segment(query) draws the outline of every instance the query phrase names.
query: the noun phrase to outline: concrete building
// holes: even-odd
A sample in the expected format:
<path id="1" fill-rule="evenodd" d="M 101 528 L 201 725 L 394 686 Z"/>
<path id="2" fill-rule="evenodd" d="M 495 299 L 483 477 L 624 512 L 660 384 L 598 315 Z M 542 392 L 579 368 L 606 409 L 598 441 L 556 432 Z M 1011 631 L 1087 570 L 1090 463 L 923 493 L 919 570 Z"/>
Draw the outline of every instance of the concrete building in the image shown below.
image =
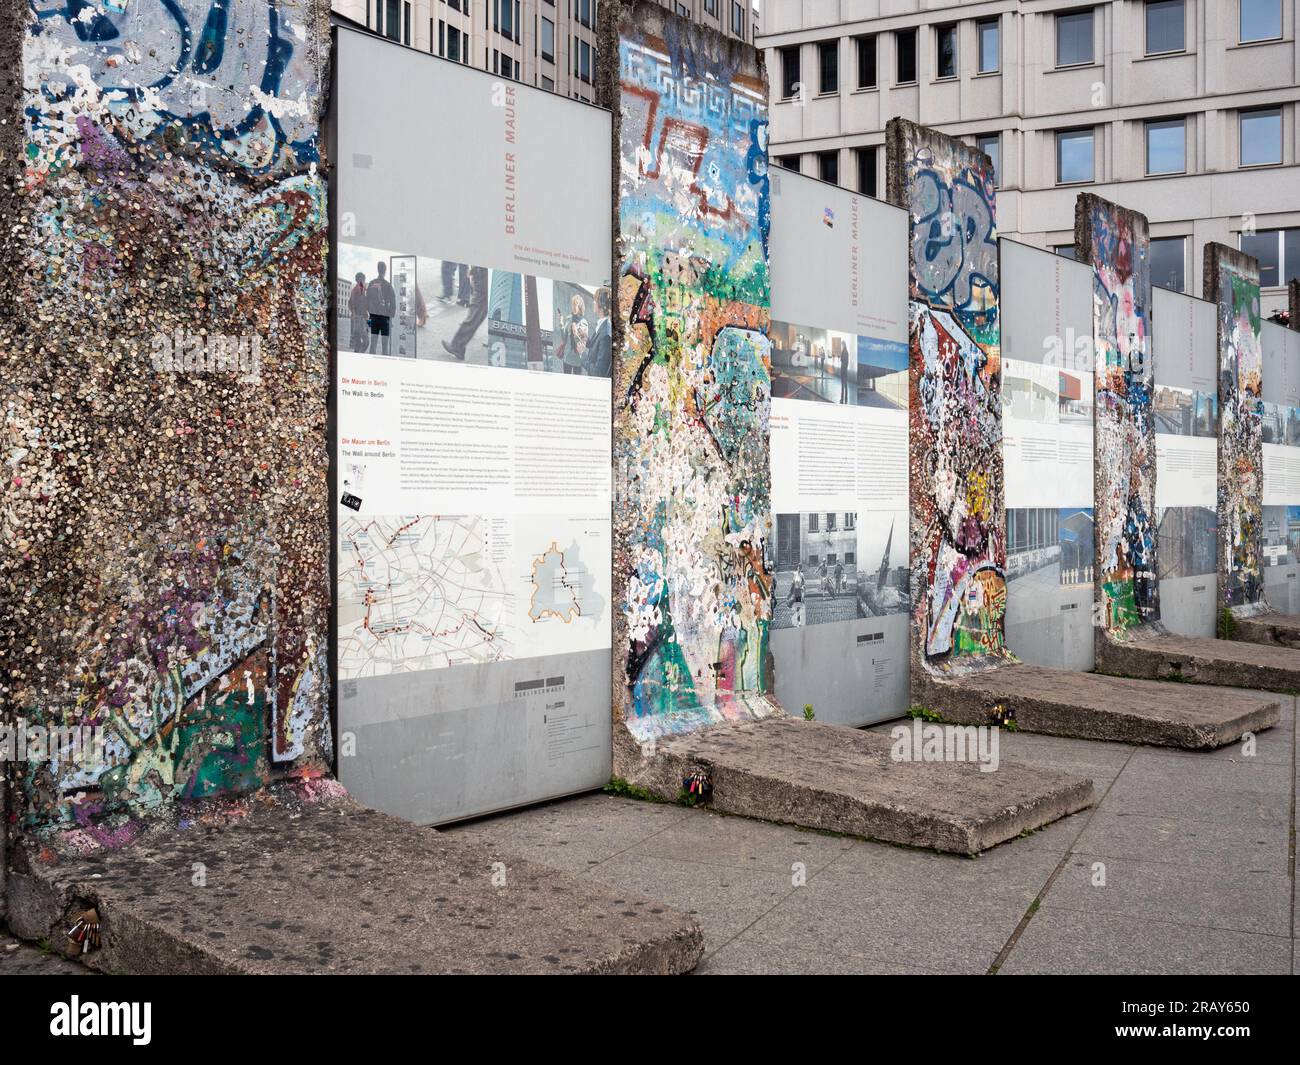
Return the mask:
<path id="1" fill-rule="evenodd" d="M 588 102 L 594 101 L 597 0 L 331 0 L 334 11 L 399 42 Z M 759 29 L 758 9 L 747 0 L 659 0 L 663 6 L 732 37 L 753 43 Z"/>
<path id="2" fill-rule="evenodd" d="M 1086 188 L 1148 215 L 1153 241 L 1153 277 L 1157 284 L 1200 295 L 1202 246 L 1213 239 L 1244 248 L 1261 261 L 1265 315 L 1284 307 L 1286 279 L 1300 275 L 1300 45 L 1296 42 L 1297 0 L 1117 0 L 1089 5 L 1055 0 L 768 0 L 759 44 L 766 50 L 773 98 L 771 152 L 782 164 L 871 195 L 884 195 L 884 124 L 896 114 L 940 129 L 985 148 L 999 174 L 999 229 L 1005 235 L 1040 247 L 1070 250 L 1076 194 Z"/>

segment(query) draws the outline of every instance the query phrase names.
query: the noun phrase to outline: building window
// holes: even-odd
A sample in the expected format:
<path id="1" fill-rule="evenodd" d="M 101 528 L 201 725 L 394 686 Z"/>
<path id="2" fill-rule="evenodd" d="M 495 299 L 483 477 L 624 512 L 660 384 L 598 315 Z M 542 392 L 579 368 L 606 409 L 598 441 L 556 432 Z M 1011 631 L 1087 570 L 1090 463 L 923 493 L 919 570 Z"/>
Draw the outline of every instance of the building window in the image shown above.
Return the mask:
<path id="1" fill-rule="evenodd" d="M 1000 24 L 997 18 L 976 21 L 976 28 L 978 47 L 978 73 L 992 73 L 1000 70 Z"/>
<path id="2" fill-rule="evenodd" d="M 1055 18 L 1056 46 L 1056 67 L 1062 67 L 1089 64 L 1093 62 L 1094 52 L 1093 9 L 1057 14 Z"/>
<path id="3" fill-rule="evenodd" d="M 796 172 L 800 171 L 800 155 L 786 155 L 777 157 L 776 161 L 778 165 L 788 170 Z"/>
<path id="4" fill-rule="evenodd" d="M 1145 54 L 1149 56 L 1183 51 L 1185 47 L 1185 9 L 1184 0 L 1149 0 L 1145 5 Z"/>
<path id="5" fill-rule="evenodd" d="M 781 83 L 782 99 L 788 100 L 796 96 L 801 78 L 800 63 L 800 46 L 789 46 L 779 49 L 779 53 L 781 68 Z"/>
<path id="6" fill-rule="evenodd" d="M 1185 237 L 1168 237 L 1166 238 L 1151 238 L 1150 244 L 1151 278 L 1153 285 L 1180 292 L 1185 291 Z"/>
<path id="7" fill-rule="evenodd" d="M 437 41 L 437 54 L 441 56 L 445 56 L 445 24 L 442 20 L 438 20 Z M 433 26 L 432 28 L 433 20 L 430 19 L 431 48 L 432 46 Z"/>
<path id="8" fill-rule="evenodd" d="M 936 27 L 936 75 L 938 79 L 955 78 L 957 74 L 957 26 L 952 24 Z"/>
<path id="9" fill-rule="evenodd" d="M 820 531 L 819 516 L 817 513 L 809 513 L 808 518 L 808 531 L 814 533 Z M 810 561 L 816 561 L 816 556 L 810 556 Z"/>
<path id="10" fill-rule="evenodd" d="M 540 44 L 542 59 L 553 63 L 555 59 L 555 25 L 549 18 L 541 17 L 541 39 Z"/>
<path id="11" fill-rule="evenodd" d="M 732 31 L 741 40 L 745 40 L 745 11 L 743 7 L 740 3 L 733 3 L 732 18 Z"/>
<path id="12" fill-rule="evenodd" d="M 1076 253 L 1074 243 L 1061 245 L 1054 245 L 1052 249 L 1054 254 L 1072 260 L 1076 259 Z"/>
<path id="13" fill-rule="evenodd" d="M 446 32 L 446 58 L 458 62 L 462 62 L 462 33 L 457 27 L 448 25 Z"/>
<path id="14" fill-rule="evenodd" d="M 1056 136 L 1057 160 L 1057 184 L 1066 184 L 1092 182 L 1094 178 L 1094 131 L 1090 129 L 1058 132 Z"/>
<path id="15" fill-rule="evenodd" d="M 718 0 L 704 0 L 704 9 L 706 13 L 716 18 L 718 13 Z"/>
<path id="16" fill-rule="evenodd" d="M 1171 120 L 1149 121 L 1145 123 L 1146 157 L 1146 174 L 1152 175 L 1185 173 L 1186 167 L 1185 151 L 1186 147 L 1185 119 L 1179 118 Z"/>
<path id="17" fill-rule="evenodd" d="M 896 80 L 898 84 L 905 84 L 914 83 L 917 79 L 917 33 L 916 28 L 895 31 L 895 42 L 897 53 L 897 59 Z"/>
<path id="18" fill-rule="evenodd" d="M 857 65 L 857 88 L 862 89 L 875 88 L 877 84 L 877 39 L 875 35 L 855 37 Z"/>
<path id="19" fill-rule="evenodd" d="M 1247 43 L 1280 39 L 1282 35 L 1282 0 L 1239 0 L 1239 43 Z"/>
<path id="20" fill-rule="evenodd" d="M 818 43 L 819 75 L 819 94 L 825 94 L 838 93 L 838 62 L 839 42 L 837 40 Z"/>
<path id="21" fill-rule="evenodd" d="M 1239 116 L 1240 132 L 1240 166 L 1279 165 L 1282 161 L 1282 125 L 1280 108 L 1267 109 L 1241 112 Z"/>
<path id="22" fill-rule="evenodd" d="M 551 92 L 555 92 L 555 83 L 553 79 L 544 75 L 541 78 L 541 87 L 545 90 Z"/>
<path id="23" fill-rule="evenodd" d="M 978 149 L 988 155 L 993 165 L 994 183 L 996 187 L 999 183 L 1000 169 L 1000 134 L 995 133 L 977 136 L 976 145 Z"/>
<path id="24" fill-rule="evenodd" d="M 688 8 L 684 4 L 676 3 L 675 7 L 677 15 L 688 18 L 690 13 Z"/>
<path id="25" fill-rule="evenodd" d="M 858 189 L 862 194 L 874 198 L 878 198 L 877 168 L 877 147 L 861 147 L 856 150 L 858 177 Z"/>
<path id="26" fill-rule="evenodd" d="M 582 81 L 590 84 L 592 80 L 593 52 L 594 51 L 588 42 L 582 41 L 580 45 L 579 57 L 580 61 L 579 66 L 579 76 Z"/>
<path id="27" fill-rule="evenodd" d="M 573 9 L 577 14 L 579 23 L 588 28 L 593 28 L 593 0 L 573 0 Z"/>
<path id="28" fill-rule="evenodd" d="M 1282 287 L 1291 279 L 1300 276 L 1300 227 L 1285 229 L 1261 230 L 1253 234 L 1241 233 L 1239 245 L 1242 251 L 1259 259 L 1260 287 Z"/>
<path id="29" fill-rule="evenodd" d="M 819 176 L 823 181 L 838 184 L 838 167 L 839 153 L 835 150 L 817 153 L 818 168 Z"/>

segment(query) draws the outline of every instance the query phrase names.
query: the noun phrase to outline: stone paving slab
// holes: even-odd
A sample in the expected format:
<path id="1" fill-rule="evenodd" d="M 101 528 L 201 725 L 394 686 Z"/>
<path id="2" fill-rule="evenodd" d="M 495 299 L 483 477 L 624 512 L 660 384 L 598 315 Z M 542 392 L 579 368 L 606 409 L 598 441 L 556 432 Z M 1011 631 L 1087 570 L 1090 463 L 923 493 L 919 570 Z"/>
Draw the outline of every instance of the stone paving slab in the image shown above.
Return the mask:
<path id="1" fill-rule="evenodd" d="M 24 942 L 11 935 L 0 925 L 0 976 L 73 975 L 93 975 L 93 970 L 53 952 Z"/>
<path id="2" fill-rule="evenodd" d="M 1252 618 L 1234 619 L 1231 640 L 1249 642 L 1300 649 L 1300 615 L 1290 615 L 1269 613 Z"/>
<path id="3" fill-rule="evenodd" d="M 1089 806 L 1093 800 L 1092 783 L 1085 778 L 1003 760 L 995 772 L 981 772 L 977 763 L 897 761 L 891 756 L 892 743 L 888 735 L 782 717 L 707 728 L 689 735 L 658 741 L 654 755 L 625 765 L 634 784 L 670 800 L 679 796 L 684 779 L 694 770 L 702 770 L 712 783 L 711 809 L 774 822 L 962 854 L 977 853 Z"/>
<path id="4" fill-rule="evenodd" d="M 1058 736 L 1193 749 L 1213 749 L 1239 740 L 1245 732 L 1256 732 L 1277 725 L 1280 712 L 1279 698 L 1257 692 L 1146 681 L 1024 664 L 1014 664 L 944 680 L 914 679 L 914 701 L 949 720 L 975 724 L 991 724 L 994 706 L 1004 706 L 1020 731 Z"/>
<path id="5" fill-rule="evenodd" d="M 289 808 L 253 807 L 244 819 L 221 825 L 197 824 L 183 831 L 151 833 L 130 846 L 47 865 L 28 859 L 9 879 L 9 924 L 23 938 L 61 944 L 68 913 L 97 906 L 103 946 L 82 959 L 108 972 L 150 974 L 408 973 L 677 973 L 691 970 L 702 952 L 702 932 L 693 920 L 631 892 L 606 888 L 513 856 L 490 844 L 440 833 L 362 807 L 345 797 L 334 797 Z M 194 886 L 194 870 L 202 868 L 206 884 Z"/>
<path id="6" fill-rule="evenodd" d="M 1151 680 L 1174 680 L 1201 685 L 1228 686 L 1294 694 L 1300 691 L 1300 649 L 1209 637 L 1139 635 L 1122 641 L 1100 637 L 1097 642 L 1097 669 L 1123 676 Z"/>

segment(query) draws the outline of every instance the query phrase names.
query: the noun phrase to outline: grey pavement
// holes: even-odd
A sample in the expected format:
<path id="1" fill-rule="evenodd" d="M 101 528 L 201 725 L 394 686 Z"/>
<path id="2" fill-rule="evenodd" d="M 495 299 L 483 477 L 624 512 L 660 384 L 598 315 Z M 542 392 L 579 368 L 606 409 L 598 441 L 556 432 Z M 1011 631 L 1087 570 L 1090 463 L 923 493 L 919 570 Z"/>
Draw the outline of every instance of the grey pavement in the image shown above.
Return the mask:
<path id="1" fill-rule="evenodd" d="M 0 976 L 58 975 L 77 974 L 89 975 L 93 971 L 79 963 L 17 939 L 8 932 L 7 928 L 0 924 Z"/>
<path id="2" fill-rule="evenodd" d="M 1251 757 L 1237 744 L 1207 753 L 1004 732 L 1001 758 L 1089 775 L 1100 799 L 1095 807 L 971 859 L 829 835 L 688 808 L 595 794 L 486 819 L 448 831 L 497 843 L 520 855 L 620 890 L 639 893 L 694 915 L 705 933 L 705 953 L 698 974 L 757 973 L 1293 973 L 1296 963 L 1295 698 L 1283 696 L 1281 725 L 1258 734 Z"/>

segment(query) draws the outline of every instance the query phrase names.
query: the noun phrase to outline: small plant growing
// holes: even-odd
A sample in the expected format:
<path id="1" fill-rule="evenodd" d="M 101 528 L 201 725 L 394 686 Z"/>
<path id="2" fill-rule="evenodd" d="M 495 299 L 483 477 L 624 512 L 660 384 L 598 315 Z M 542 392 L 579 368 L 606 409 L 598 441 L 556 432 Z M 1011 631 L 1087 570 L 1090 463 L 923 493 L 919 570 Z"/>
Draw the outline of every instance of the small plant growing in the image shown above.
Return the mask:
<path id="1" fill-rule="evenodd" d="M 1220 639 L 1230 640 L 1234 639 L 1236 630 L 1235 618 L 1230 607 L 1225 606 L 1221 609 L 1218 621 L 1218 635 Z"/>
<path id="2" fill-rule="evenodd" d="M 803 707 L 803 715 L 805 720 L 810 721 L 815 720 L 815 713 L 813 705 L 809 703 Z"/>
<path id="3" fill-rule="evenodd" d="M 929 709 L 919 705 L 914 705 L 909 707 L 908 712 L 909 716 L 925 721 L 938 723 L 943 721 L 942 715 L 938 712 Z"/>

